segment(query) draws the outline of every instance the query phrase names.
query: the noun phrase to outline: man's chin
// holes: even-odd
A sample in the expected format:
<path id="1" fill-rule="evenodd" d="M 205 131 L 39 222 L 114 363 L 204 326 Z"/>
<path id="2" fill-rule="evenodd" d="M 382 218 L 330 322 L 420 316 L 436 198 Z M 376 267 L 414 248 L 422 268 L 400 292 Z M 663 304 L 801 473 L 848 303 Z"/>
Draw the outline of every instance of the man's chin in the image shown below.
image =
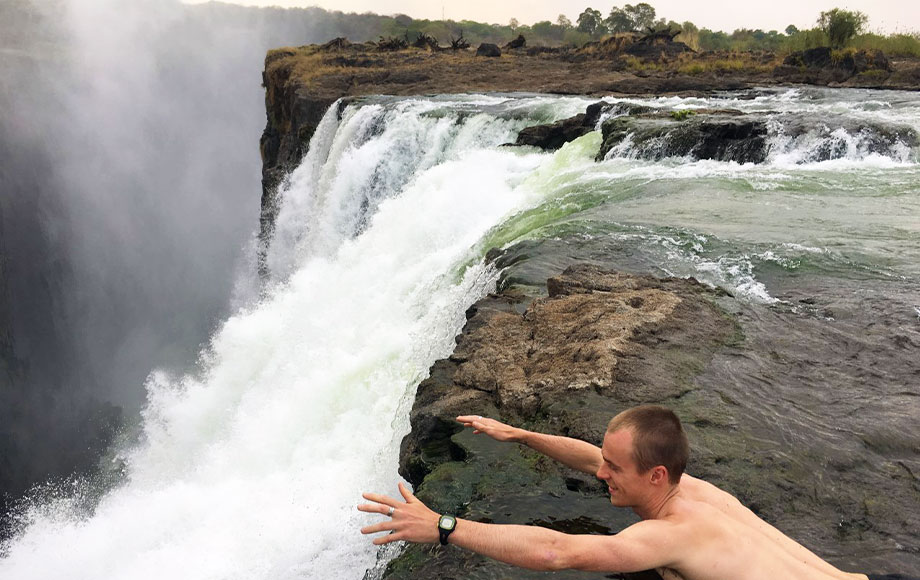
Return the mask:
<path id="1" fill-rule="evenodd" d="M 626 507 L 628 502 L 625 502 L 623 497 L 619 495 L 614 491 L 610 496 L 610 503 L 617 507 Z"/>

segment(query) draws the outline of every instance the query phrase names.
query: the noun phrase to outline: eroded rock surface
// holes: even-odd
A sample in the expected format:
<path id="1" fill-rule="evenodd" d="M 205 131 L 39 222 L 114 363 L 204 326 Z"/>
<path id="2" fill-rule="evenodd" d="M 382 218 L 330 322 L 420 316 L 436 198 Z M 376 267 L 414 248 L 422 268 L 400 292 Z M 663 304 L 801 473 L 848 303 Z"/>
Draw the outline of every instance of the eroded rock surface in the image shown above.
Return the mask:
<path id="1" fill-rule="evenodd" d="M 762 116 L 756 118 L 744 115 L 739 111 L 688 111 L 685 117 L 675 113 L 654 112 L 631 116 L 616 117 L 603 123 L 603 142 L 596 159 L 601 160 L 611 151 L 621 147 L 628 147 L 639 158 L 658 160 L 668 157 L 691 157 L 695 159 L 709 159 L 742 163 L 762 163 L 768 154 L 767 140 L 767 124 Z"/>

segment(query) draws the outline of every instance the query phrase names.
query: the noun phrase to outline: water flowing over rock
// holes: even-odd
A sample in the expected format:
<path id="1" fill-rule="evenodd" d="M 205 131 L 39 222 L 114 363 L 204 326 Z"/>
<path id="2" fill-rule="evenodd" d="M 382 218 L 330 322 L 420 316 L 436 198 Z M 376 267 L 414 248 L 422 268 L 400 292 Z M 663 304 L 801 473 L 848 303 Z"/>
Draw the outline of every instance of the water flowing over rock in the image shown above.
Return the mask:
<path id="1" fill-rule="evenodd" d="M 547 125 L 538 125 L 525 128 L 519 132 L 515 145 L 526 145 L 538 147 L 545 150 L 556 150 L 566 143 L 594 130 L 602 114 L 611 108 L 611 105 L 601 102 L 590 105 L 585 113 Z"/>
<path id="2" fill-rule="evenodd" d="M 762 163 L 767 155 L 767 126 L 764 120 L 744 115 L 739 111 L 690 112 L 685 116 L 671 113 L 655 113 L 616 117 L 603 123 L 603 142 L 596 159 L 603 160 L 611 152 L 622 146 L 628 147 L 627 156 L 658 160 L 668 157 L 690 157 L 694 159 L 710 159 L 743 163 Z"/>

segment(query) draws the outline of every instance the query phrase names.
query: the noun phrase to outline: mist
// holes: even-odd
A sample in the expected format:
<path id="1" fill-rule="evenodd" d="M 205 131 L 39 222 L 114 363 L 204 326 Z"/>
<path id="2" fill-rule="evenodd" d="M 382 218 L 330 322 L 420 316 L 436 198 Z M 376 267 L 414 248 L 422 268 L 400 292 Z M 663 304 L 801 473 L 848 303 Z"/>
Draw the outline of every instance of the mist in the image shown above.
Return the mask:
<path id="1" fill-rule="evenodd" d="M 189 6 L 174 1 L 56 0 L 4 0 L 0 19 L 0 177 L 0 376 L 0 493 L 6 502 L 43 480 L 90 470 L 118 431 L 135 424 L 145 400 L 144 381 L 155 368 L 174 374 L 188 370 L 224 316 L 257 296 L 254 236 L 258 226 L 261 170 L 258 143 L 265 121 L 261 75 L 265 50 L 281 45 L 325 41 L 330 31 L 317 33 L 303 11 L 245 8 L 216 4 Z"/>

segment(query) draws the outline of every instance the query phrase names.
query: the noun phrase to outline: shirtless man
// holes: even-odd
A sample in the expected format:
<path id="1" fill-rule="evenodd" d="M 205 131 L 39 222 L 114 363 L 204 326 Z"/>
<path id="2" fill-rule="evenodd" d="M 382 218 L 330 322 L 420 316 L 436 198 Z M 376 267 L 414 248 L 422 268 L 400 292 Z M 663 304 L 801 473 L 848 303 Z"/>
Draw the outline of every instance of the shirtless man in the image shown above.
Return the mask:
<path id="1" fill-rule="evenodd" d="M 398 488 L 406 502 L 368 492 L 362 497 L 375 503 L 359 505 L 358 510 L 388 515 L 391 519 L 362 528 L 361 533 L 390 532 L 373 540 L 378 545 L 400 540 L 421 543 L 447 542 L 513 565 L 536 570 L 572 569 L 603 572 L 635 572 L 655 568 L 665 580 L 867 580 L 867 575 L 842 572 L 759 518 L 733 496 L 704 481 L 683 474 L 689 453 L 687 438 L 676 415 L 664 407 L 647 405 L 626 410 L 611 420 L 601 449 L 581 440 L 526 431 L 480 416 L 458 416 L 457 421 L 497 440 L 522 443 L 574 469 L 591 474 L 607 483 L 612 505 L 631 508 L 643 520 L 612 536 L 567 534 L 535 526 L 489 524 L 453 518 L 444 519 L 424 505 L 401 483 Z"/>

